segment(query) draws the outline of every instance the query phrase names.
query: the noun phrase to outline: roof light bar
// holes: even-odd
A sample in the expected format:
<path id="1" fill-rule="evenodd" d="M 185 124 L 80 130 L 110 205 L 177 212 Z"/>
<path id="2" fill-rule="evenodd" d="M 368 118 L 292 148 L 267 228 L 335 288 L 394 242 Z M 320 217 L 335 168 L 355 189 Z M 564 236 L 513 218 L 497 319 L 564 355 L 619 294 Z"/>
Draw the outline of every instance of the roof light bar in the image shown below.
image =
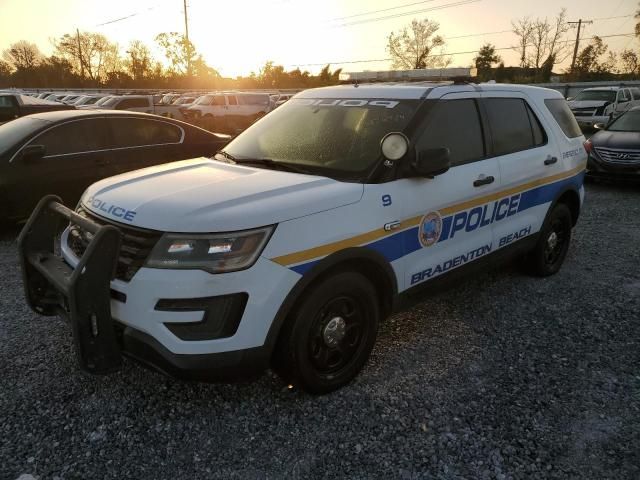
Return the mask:
<path id="1" fill-rule="evenodd" d="M 339 80 L 345 82 L 368 82 L 383 81 L 387 82 L 392 81 L 420 81 L 431 80 L 435 81 L 452 80 L 462 78 L 472 78 L 477 76 L 477 68 L 456 67 L 454 68 L 441 68 L 425 69 L 405 70 L 383 71 L 345 72 L 339 75 Z"/>

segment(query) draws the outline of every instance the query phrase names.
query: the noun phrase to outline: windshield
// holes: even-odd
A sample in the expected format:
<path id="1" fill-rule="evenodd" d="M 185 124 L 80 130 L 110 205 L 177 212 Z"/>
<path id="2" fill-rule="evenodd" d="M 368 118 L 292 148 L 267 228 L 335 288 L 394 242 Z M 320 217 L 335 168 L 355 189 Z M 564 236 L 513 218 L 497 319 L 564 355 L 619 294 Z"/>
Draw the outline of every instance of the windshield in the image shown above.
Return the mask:
<path id="1" fill-rule="evenodd" d="M 111 98 L 112 98 L 111 96 L 107 96 L 100 99 L 95 102 L 95 105 L 102 105 L 106 103 Z"/>
<path id="2" fill-rule="evenodd" d="M 226 152 L 239 160 L 248 159 L 270 159 L 274 161 L 299 165 L 303 168 L 319 172 L 334 172 L 352 174 L 369 170 L 380 158 L 380 143 L 385 134 L 404 130 L 418 107 L 420 100 L 330 99 L 314 99 L 303 98 L 291 100 L 242 133 L 225 148 Z"/>
<path id="3" fill-rule="evenodd" d="M 627 113 L 619 117 L 615 120 L 608 126 L 607 126 L 606 130 L 610 131 L 629 132 L 640 132 L 640 111 L 633 111 L 627 112 Z"/>
<path id="4" fill-rule="evenodd" d="M 19 118 L 0 125 L 0 155 L 12 148 L 19 142 L 48 123 L 50 123 L 45 120 L 32 117 L 21 117 Z"/>
<path id="5" fill-rule="evenodd" d="M 116 106 L 115 105 L 119 102 L 120 98 L 121 97 L 111 97 L 105 102 L 100 104 L 103 106 L 108 107 Z"/>
<path id="6" fill-rule="evenodd" d="M 616 96 L 616 91 L 610 90 L 583 90 L 575 97 L 574 101 L 600 101 L 615 102 Z"/>

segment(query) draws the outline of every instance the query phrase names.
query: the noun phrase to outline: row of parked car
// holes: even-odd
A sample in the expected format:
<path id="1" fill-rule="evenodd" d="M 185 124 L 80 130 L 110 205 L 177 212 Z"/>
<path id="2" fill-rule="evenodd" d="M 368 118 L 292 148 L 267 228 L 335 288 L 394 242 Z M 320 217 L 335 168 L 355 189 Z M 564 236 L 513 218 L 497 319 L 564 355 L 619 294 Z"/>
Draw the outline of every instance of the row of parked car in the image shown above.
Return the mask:
<path id="1" fill-rule="evenodd" d="M 71 108 L 82 109 L 103 109 L 135 111 L 154 114 L 185 121 L 212 131 L 236 134 L 242 131 L 257 119 L 289 100 L 294 94 L 228 91 L 224 92 L 204 93 L 198 92 L 155 94 L 133 94 L 121 95 L 101 93 L 53 93 L 47 92 L 22 94 L 46 101 L 67 105 Z"/>

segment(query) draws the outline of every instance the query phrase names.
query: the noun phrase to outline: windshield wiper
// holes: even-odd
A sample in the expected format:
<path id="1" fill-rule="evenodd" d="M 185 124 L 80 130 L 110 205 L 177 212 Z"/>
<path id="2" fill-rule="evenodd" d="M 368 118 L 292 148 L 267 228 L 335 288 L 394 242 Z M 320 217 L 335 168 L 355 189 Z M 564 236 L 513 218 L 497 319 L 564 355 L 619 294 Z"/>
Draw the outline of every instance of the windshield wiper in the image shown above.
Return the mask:
<path id="1" fill-rule="evenodd" d="M 216 151 L 216 155 L 220 154 L 221 155 L 232 162 L 236 163 L 237 161 L 237 160 L 234 156 L 223 150 L 221 150 L 217 152 Z"/>
<path id="2" fill-rule="evenodd" d="M 237 164 L 250 164 L 259 165 L 296 173 L 309 174 L 309 171 L 304 169 L 300 167 L 295 166 L 289 163 L 274 161 L 273 159 L 265 158 L 244 158 L 240 159 L 234 158 L 233 161 Z"/>

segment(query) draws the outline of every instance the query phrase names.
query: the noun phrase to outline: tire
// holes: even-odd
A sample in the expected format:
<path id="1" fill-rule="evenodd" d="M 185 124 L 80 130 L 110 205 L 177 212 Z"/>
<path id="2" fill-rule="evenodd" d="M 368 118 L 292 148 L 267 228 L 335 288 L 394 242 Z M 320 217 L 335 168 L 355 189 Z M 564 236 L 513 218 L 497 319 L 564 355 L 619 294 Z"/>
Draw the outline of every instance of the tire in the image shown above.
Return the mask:
<path id="1" fill-rule="evenodd" d="M 559 271 L 566 257 L 570 243 L 572 226 L 572 215 L 567 205 L 560 203 L 555 206 L 546 219 L 540 232 L 540 235 L 537 243 L 533 250 L 527 254 L 524 260 L 525 270 L 530 274 L 535 276 L 544 277 L 552 275 Z"/>
<path id="2" fill-rule="evenodd" d="M 356 272 L 340 272 L 321 281 L 305 294 L 302 300 L 287 319 L 278 339 L 274 356 L 273 368 L 286 382 L 313 394 L 323 394 L 328 393 L 346 385 L 361 371 L 369 357 L 374 345 L 381 313 L 376 290 L 366 277 Z"/>

